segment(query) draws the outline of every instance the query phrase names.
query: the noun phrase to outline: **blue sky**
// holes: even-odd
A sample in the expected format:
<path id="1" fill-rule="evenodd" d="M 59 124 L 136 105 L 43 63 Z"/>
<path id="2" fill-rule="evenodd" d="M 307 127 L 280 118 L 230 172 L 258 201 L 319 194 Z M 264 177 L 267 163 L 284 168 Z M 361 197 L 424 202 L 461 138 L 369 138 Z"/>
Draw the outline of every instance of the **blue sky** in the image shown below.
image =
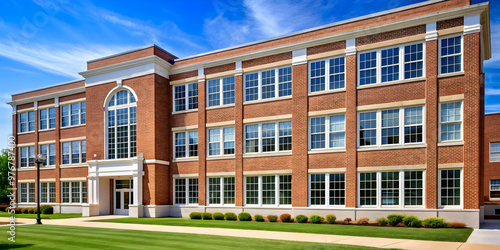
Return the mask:
<path id="1" fill-rule="evenodd" d="M 83 0 L 79 1 L 61 0 L 2 0 L 0 5 L 0 117 L 4 118 L 0 124 L 0 148 L 6 147 L 7 137 L 11 132 L 11 107 L 4 103 L 10 100 L 11 94 L 79 79 L 78 72 L 86 70 L 86 61 L 92 59 L 155 43 L 178 57 L 183 57 L 267 38 L 415 3 L 422 0 L 364 0 L 334 1 L 284 0 L 240 0 L 192 1 L 172 0 L 168 1 L 152 0 L 135 1 L 131 0 L 111 1 Z M 485 62 L 486 80 L 486 112 L 500 111 L 500 17 L 492 13 L 500 13 L 500 1 L 492 1 L 490 6 L 491 22 L 492 59 Z M 472 4 L 484 1 L 473 0 Z"/>

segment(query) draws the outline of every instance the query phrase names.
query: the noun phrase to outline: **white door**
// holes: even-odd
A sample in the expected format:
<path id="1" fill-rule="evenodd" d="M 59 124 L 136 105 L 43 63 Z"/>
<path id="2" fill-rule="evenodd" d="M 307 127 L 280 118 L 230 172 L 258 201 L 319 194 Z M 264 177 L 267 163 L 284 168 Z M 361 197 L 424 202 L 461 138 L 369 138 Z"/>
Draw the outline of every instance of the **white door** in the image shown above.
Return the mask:
<path id="1" fill-rule="evenodd" d="M 133 200 L 132 181 L 130 180 L 116 180 L 115 184 L 114 205 L 114 214 L 119 215 L 128 215 L 129 213 L 129 204 L 133 204 Z"/>

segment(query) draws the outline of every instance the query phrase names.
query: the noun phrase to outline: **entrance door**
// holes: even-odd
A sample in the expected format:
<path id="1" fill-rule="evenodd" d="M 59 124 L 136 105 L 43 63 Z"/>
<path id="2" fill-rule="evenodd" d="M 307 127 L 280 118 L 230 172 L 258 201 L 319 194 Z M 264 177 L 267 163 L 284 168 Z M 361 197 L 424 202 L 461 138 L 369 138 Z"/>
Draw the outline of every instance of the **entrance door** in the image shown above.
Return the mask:
<path id="1" fill-rule="evenodd" d="M 115 201 L 114 214 L 121 215 L 128 215 L 129 213 L 129 205 L 133 204 L 132 180 L 116 180 L 115 185 L 115 195 L 114 199 Z"/>

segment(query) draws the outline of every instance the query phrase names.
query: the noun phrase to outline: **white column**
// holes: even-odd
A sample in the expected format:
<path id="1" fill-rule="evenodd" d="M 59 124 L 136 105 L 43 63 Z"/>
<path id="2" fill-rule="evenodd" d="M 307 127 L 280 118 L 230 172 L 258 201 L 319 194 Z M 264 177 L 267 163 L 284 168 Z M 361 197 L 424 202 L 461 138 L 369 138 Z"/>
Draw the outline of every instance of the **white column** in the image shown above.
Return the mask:
<path id="1" fill-rule="evenodd" d="M 142 205 L 143 201 L 142 200 L 142 176 L 140 175 L 134 175 L 133 178 L 133 205 Z"/>
<path id="2" fill-rule="evenodd" d="M 97 177 L 90 177 L 88 178 L 89 198 L 88 203 L 91 204 L 99 204 L 99 178 Z"/>
<path id="3" fill-rule="evenodd" d="M 307 63 L 307 49 L 300 49 L 302 50 L 293 51 L 292 54 L 292 66 L 300 65 L 303 64 Z"/>

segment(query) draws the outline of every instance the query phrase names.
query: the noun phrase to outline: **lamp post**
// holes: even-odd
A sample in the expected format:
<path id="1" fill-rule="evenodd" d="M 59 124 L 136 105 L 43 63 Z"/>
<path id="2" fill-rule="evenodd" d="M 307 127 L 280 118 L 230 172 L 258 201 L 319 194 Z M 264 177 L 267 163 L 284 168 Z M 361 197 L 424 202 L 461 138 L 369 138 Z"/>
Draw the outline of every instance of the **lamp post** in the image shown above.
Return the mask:
<path id="1" fill-rule="evenodd" d="M 36 224 L 42 224 L 40 216 L 40 209 L 41 193 L 40 186 L 41 188 L 40 181 L 40 165 L 42 165 L 45 163 L 46 157 L 46 156 L 39 154 L 34 157 L 35 158 L 35 162 L 37 166 L 37 181 L 38 185 L 37 200 L 37 215 Z"/>

